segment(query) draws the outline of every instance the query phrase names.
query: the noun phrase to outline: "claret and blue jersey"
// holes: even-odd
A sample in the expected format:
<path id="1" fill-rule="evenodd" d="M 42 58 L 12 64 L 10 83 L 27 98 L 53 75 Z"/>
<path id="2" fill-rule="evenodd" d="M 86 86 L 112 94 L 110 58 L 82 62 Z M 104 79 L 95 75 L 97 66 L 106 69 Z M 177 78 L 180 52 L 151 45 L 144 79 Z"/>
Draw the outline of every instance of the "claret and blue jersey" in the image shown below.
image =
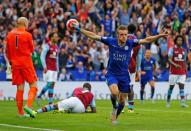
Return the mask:
<path id="1" fill-rule="evenodd" d="M 128 69 L 128 65 L 130 61 L 131 57 L 131 52 L 134 46 L 138 45 L 138 40 L 136 39 L 130 40 L 129 38 L 126 42 L 125 46 L 120 46 L 119 47 L 117 38 L 106 37 L 102 37 L 100 41 L 109 46 L 109 59 L 107 69 L 107 75 L 106 73 L 107 82 L 108 86 L 115 83 L 116 84 L 118 84 L 119 90 L 122 92 L 129 92 L 129 86 L 130 81 Z"/>

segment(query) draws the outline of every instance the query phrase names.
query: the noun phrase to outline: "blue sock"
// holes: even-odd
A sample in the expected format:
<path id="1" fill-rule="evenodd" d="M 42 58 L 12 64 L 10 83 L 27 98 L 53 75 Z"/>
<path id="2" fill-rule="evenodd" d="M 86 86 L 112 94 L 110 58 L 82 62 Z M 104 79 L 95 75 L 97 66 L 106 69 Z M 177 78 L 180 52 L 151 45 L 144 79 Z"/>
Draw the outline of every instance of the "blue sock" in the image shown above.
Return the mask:
<path id="1" fill-rule="evenodd" d="M 41 92 L 38 96 L 38 98 L 41 98 L 42 94 L 43 96 L 49 88 L 50 87 L 50 83 L 48 81 L 47 83 L 43 88 Z"/>
<path id="2" fill-rule="evenodd" d="M 117 113 L 117 118 L 119 116 L 124 107 L 124 104 L 118 104 Z"/>
<path id="3" fill-rule="evenodd" d="M 185 102 L 185 100 L 184 89 L 180 89 L 179 93 L 180 93 L 181 102 Z"/>
<path id="4" fill-rule="evenodd" d="M 140 99 L 143 100 L 144 91 L 142 89 L 140 92 Z"/>
<path id="5" fill-rule="evenodd" d="M 134 108 L 134 100 L 128 100 L 128 109 L 129 109 L 133 110 Z"/>
<path id="6" fill-rule="evenodd" d="M 46 105 L 46 106 L 42 108 L 37 110 L 37 113 L 50 112 L 48 111 L 56 110 L 56 107 L 53 105 Z"/>
<path id="7" fill-rule="evenodd" d="M 52 104 L 53 102 L 54 89 L 54 85 L 55 84 L 51 83 L 51 86 L 48 91 L 48 95 L 49 99 L 48 100 L 49 104 Z"/>
<path id="8" fill-rule="evenodd" d="M 153 99 L 154 93 L 155 92 L 155 88 L 153 87 L 151 87 L 151 99 Z"/>
<path id="9" fill-rule="evenodd" d="M 114 109 L 115 108 L 116 110 L 117 106 L 117 97 L 112 95 L 110 95 L 110 98 Z"/>
<path id="10" fill-rule="evenodd" d="M 171 95 L 173 90 L 173 88 L 169 88 L 168 90 L 167 97 L 167 102 L 170 102 Z"/>

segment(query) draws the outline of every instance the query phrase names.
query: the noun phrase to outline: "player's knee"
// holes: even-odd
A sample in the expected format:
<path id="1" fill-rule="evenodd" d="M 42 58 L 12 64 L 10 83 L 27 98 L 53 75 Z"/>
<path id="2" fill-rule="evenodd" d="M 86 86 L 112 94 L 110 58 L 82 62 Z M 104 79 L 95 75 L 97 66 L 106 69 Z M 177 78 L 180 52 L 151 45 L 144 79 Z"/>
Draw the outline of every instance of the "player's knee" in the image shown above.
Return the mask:
<path id="1" fill-rule="evenodd" d="M 30 87 L 37 87 L 37 82 L 35 81 L 36 82 L 29 83 Z"/>
<path id="2" fill-rule="evenodd" d="M 54 82 L 48 82 L 47 85 L 49 88 L 53 88 L 54 86 Z"/>
<path id="3" fill-rule="evenodd" d="M 144 86 L 143 88 L 142 86 L 140 91 L 144 91 Z"/>
<path id="4" fill-rule="evenodd" d="M 21 85 L 17 85 L 17 90 L 24 90 L 24 84 L 19 84 Z"/>
<path id="5" fill-rule="evenodd" d="M 54 88 L 55 82 L 51 82 L 51 87 Z"/>
<path id="6" fill-rule="evenodd" d="M 122 105 L 125 105 L 125 99 L 119 99 L 118 103 Z"/>
<path id="7" fill-rule="evenodd" d="M 153 87 L 155 86 L 155 84 L 153 80 L 151 83 L 150 81 L 150 86 Z"/>
<path id="8" fill-rule="evenodd" d="M 115 91 L 111 92 L 112 95 L 117 97 L 119 95 L 119 91 Z"/>
<path id="9" fill-rule="evenodd" d="M 184 84 L 180 83 L 179 82 L 179 87 L 180 89 L 184 89 Z"/>

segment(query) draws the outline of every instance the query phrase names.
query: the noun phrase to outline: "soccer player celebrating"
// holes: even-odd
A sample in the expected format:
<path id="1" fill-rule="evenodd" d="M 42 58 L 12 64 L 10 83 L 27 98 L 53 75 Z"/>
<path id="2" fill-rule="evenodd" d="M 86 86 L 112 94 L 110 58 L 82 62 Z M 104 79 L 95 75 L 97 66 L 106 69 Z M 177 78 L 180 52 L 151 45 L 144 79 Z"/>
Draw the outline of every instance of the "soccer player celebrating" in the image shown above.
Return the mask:
<path id="1" fill-rule="evenodd" d="M 32 104 L 36 96 L 37 90 L 37 78 L 35 70 L 32 61 L 31 54 L 33 53 L 34 49 L 33 41 L 32 39 L 32 35 L 28 32 L 26 30 L 28 27 L 28 23 L 29 23 L 28 19 L 24 17 L 20 17 L 17 21 L 17 28 L 14 29 L 8 33 L 7 38 L 6 51 L 6 55 L 11 66 L 12 72 L 12 84 L 17 86 L 16 98 L 16 102 L 18 110 L 18 115 L 21 117 L 35 117 L 34 112 L 31 110 Z M 23 110 L 23 102 L 24 84 L 26 80 L 29 83 L 30 89 L 28 93 L 28 97 L 26 107 L 25 105 L 24 110 L 29 114 L 25 114 Z"/>
<path id="2" fill-rule="evenodd" d="M 109 59 L 107 69 L 106 80 L 110 90 L 111 94 L 111 100 L 113 107 L 112 116 L 111 120 L 114 125 L 117 121 L 116 122 L 117 118 L 123 109 L 125 104 L 125 102 L 127 95 L 130 91 L 130 79 L 128 70 L 128 66 L 131 56 L 131 52 L 133 48 L 134 47 L 140 44 L 146 43 L 150 43 L 156 40 L 161 37 L 166 36 L 168 35 L 164 33 L 155 36 L 151 36 L 145 39 L 141 39 L 139 40 L 135 39 L 131 40 L 127 39 L 127 33 L 128 35 L 127 27 L 122 25 L 119 26 L 117 30 L 117 38 L 107 37 L 103 37 L 96 34 L 92 32 L 86 30 L 79 27 L 79 23 L 73 21 L 72 26 L 81 33 L 90 38 L 94 40 L 100 41 L 109 46 Z M 118 106 L 117 103 L 117 97 L 118 99 Z"/>
<path id="3" fill-rule="evenodd" d="M 43 44 L 42 48 L 41 59 L 44 70 L 45 76 L 44 76 L 47 83 L 41 91 L 39 95 L 38 94 L 37 102 L 40 106 L 40 100 L 42 95 L 48 90 L 48 98 L 49 96 L 48 103 L 51 104 L 52 104 L 53 100 L 54 88 L 55 82 L 57 81 L 58 69 L 59 71 L 58 62 L 58 46 L 57 48 L 58 37 L 57 33 L 53 33 L 49 35 L 49 33 L 47 33 L 47 39 L 45 44 Z"/>
<path id="4" fill-rule="evenodd" d="M 167 102 L 166 107 L 170 107 L 170 100 L 173 89 L 176 83 L 177 84 L 179 85 L 180 93 L 180 98 L 181 98 L 180 102 L 182 107 L 188 107 L 188 106 L 185 102 L 184 86 L 186 78 L 186 72 L 187 68 L 186 63 L 186 52 L 184 48 L 182 48 L 182 44 L 184 39 L 182 35 L 177 35 L 179 36 L 176 36 L 174 41 L 175 45 L 175 46 L 169 49 L 169 54 L 168 52 L 170 67 L 170 71 L 169 82 L 170 86 L 168 90 L 167 97 Z"/>
<path id="5" fill-rule="evenodd" d="M 54 110 L 64 111 L 70 113 L 84 113 L 89 111 L 87 111 L 88 106 L 90 106 L 91 110 L 89 112 L 94 113 L 96 113 L 96 106 L 94 96 L 91 92 L 91 85 L 88 83 L 84 83 L 83 85 L 83 89 L 82 87 L 75 88 L 73 92 L 71 97 L 68 98 L 58 102 L 59 103 L 55 104 L 48 105 L 44 107 L 37 110 L 37 114 L 38 113 L 48 112 Z"/>
<path id="6" fill-rule="evenodd" d="M 148 82 L 151 88 L 151 94 L 150 99 L 153 101 L 154 94 L 155 90 L 154 83 L 155 85 L 153 78 L 153 71 L 155 71 L 156 67 L 155 59 L 151 57 L 151 52 L 150 50 L 146 50 L 144 59 L 142 59 L 141 64 L 141 86 L 140 95 L 141 103 L 142 103 L 144 98 L 143 98 L 145 86 L 147 83 Z"/>

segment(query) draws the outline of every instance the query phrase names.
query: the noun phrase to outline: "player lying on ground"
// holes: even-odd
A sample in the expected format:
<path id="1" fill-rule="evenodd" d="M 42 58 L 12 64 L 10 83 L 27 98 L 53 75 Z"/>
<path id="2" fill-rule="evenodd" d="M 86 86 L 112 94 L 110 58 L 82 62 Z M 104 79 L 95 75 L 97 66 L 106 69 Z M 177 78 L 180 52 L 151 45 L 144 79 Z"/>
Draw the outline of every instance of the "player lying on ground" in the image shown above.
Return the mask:
<path id="1" fill-rule="evenodd" d="M 34 115 L 37 115 L 35 114 L 39 113 L 47 112 L 55 110 L 63 111 L 71 113 L 84 113 L 89 111 L 87 111 L 88 106 L 90 106 L 91 110 L 89 112 L 94 113 L 96 113 L 96 105 L 95 101 L 94 96 L 91 92 L 91 85 L 88 83 L 84 83 L 82 87 L 75 88 L 73 92 L 71 97 L 68 98 L 58 102 L 55 104 L 50 104 L 43 107 L 39 109 L 35 112 L 30 112 Z"/>

